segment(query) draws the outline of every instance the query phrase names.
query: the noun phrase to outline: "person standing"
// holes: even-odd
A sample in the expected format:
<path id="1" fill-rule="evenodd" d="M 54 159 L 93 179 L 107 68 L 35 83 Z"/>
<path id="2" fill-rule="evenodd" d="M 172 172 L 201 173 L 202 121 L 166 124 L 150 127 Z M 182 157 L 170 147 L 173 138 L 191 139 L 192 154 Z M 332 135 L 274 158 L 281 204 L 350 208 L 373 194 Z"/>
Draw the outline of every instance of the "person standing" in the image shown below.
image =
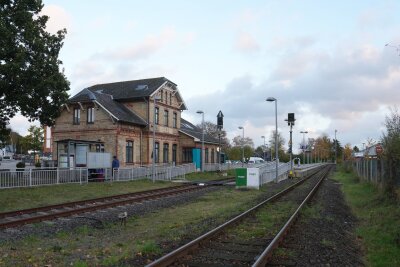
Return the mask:
<path id="1" fill-rule="evenodd" d="M 116 156 L 113 157 L 112 166 L 112 174 L 114 177 L 114 169 L 116 169 L 120 167 L 120 165 L 119 161 Z"/>

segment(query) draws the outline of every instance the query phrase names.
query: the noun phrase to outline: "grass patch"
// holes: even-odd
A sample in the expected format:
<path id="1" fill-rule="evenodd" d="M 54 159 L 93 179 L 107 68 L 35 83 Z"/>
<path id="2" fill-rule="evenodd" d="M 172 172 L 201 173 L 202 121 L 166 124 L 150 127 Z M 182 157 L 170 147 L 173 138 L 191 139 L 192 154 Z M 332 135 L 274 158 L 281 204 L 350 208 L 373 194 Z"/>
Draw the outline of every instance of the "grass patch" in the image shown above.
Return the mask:
<path id="1" fill-rule="evenodd" d="M 371 184 L 365 182 L 361 182 L 356 178 L 354 174 L 340 170 L 335 173 L 334 179 L 335 179 L 343 184 L 342 189 L 345 195 L 346 200 L 359 220 L 359 225 L 356 230 L 357 234 L 361 240 L 364 246 L 367 260 L 370 266 L 400 266 L 400 203 L 383 195 L 380 191 Z"/>
<path id="2" fill-rule="evenodd" d="M 114 195 L 141 191 L 170 186 L 176 186 L 176 184 L 168 182 L 158 181 L 154 183 L 148 180 L 137 180 L 139 181 L 105 183 L 73 184 L 66 184 L 38 187 L 26 188 L 4 189 L 1 190 L 0 199 L 0 212 L 24 209 L 61 203 Z"/>
<path id="3" fill-rule="evenodd" d="M 287 248 L 279 247 L 274 251 L 274 255 L 278 257 L 279 258 L 284 259 L 293 258 L 295 257 L 295 253 L 294 251 Z"/>
<path id="4" fill-rule="evenodd" d="M 321 213 L 320 213 L 322 208 L 320 204 L 316 203 L 312 203 L 314 204 L 310 206 L 308 205 L 303 206 L 303 208 L 301 211 L 302 216 L 307 219 L 320 219 L 321 217 Z"/>
<path id="5" fill-rule="evenodd" d="M 161 252 L 161 250 L 154 240 L 150 240 L 148 241 L 144 241 L 136 245 L 136 249 L 140 255 L 156 254 Z"/>
<path id="6" fill-rule="evenodd" d="M 335 247 L 335 243 L 332 241 L 328 240 L 324 238 L 324 239 L 321 240 L 321 245 L 322 245 L 329 248 L 333 248 Z"/>
<path id="7" fill-rule="evenodd" d="M 257 212 L 256 217 L 256 221 L 253 221 L 253 219 L 246 220 L 242 223 L 238 227 L 231 230 L 234 236 L 240 239 L 249 239 L 263 237 L 263 236 L 275 234 L 280 228 L 285 219 L 287 219 L 289 214 L 293 213 L 296 207 L 296 204 L 292 202 L 280 202 L 276 203 L 268 204 Z"/>
<path id="8" fill-rule="evenodd" d="M 187 203 L 128 219 L 126 227 L 118 224 L 109 224 L 103 229 L 98 229 L 86 226 L 82 226 L 66 234 L 62 232 L 51 237 L 36 238 L 32 236 L 24 240 L 0 243 L 0 258 L 6 266 L 42 266 L 46 265 L 59 266 L 118 266 L 119 262 L 138 255 L 152 255 L 161 253 L 165 242 L 170 242 L 188 238 L 188 236 L 198 236 L 206 230 L 208 224 L 203 222 L 212 221 L 217 225 L 232 217 L 233 213 L 237 213 L 250 207 L 253 200 L 259 196 L 265 188 L 258 191 L 254 190 L 240 191 L 229 187 L 203 195 L 191 203 Z M 13 255 L 10 255 L 10 247 L 18 248 L 12 251 Z M 32 249 L 32 247 L 41 248 L 41 251 Z M 11 257 L 2 257 L 8 253 Z"/>

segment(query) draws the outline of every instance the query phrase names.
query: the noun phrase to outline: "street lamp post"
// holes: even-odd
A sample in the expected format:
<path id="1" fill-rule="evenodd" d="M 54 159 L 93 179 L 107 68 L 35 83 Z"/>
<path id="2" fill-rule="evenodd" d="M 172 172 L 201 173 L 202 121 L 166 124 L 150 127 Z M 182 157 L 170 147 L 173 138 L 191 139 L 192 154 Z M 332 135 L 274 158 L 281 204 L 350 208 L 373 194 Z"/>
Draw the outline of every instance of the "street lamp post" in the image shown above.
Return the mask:
<path id="1" fill-rule="evenodd" d="M 277 128 L 278 130 L 277 115 L 277 99 L 273 97 L 268 97 L 266 100 L 266 101 L 271 102 L 275 102 L 275 147 L 276 171 L 276 176 L 275 181 L 277 184 L 278 180 L 278 164 L 279 160 L 278 151 L 278 135 Z"/>
<path id="2" fill-rule="evenodd" d="M 244 127 L 240 126 L 237 128 L 242 129 L 242 166 L 243 168 L 244 160 Z"/>
<path id="3" fill-rule="evenodd" d="M 263 158 L 266 162 L 265 153 L 266 148 L 265 141 L 265 136 L 261 136 L 262 139 L 264 139 L 264 143 L 263 154 Z"/>
<path id="4" fill-rule="evenodd" d="M 204 112 L 200 110 L 196 112 L 199 114 L 202 114 L 202 138 L 201 155 L 201 171 L 204 172 Z"/>
<path id="5" fill-rule="evenodd" d="M 156 101 L 162 100 L 160 99 L 162 98 L 158 95 L 155 95 L 153 99 L 153 114 L 154 112 L 153 121 L 153 151 L 152 168 L 152 179 L 154 183 L 155 181 L 155 161 L 156 157 L 155 150 L 155 141 L 156 123 Z"/>
<path id="6" fill-rule="evenodd" d="M 302 144 L 303 148 L 303 164 L 305 164 L 305 147 L 306 149 L 305 144 L 305 134 L 309 133 L 307 132 L 309 131 L 301 131 L 300 133 L 304 134 L 303 135 L 303 140 Z"/>

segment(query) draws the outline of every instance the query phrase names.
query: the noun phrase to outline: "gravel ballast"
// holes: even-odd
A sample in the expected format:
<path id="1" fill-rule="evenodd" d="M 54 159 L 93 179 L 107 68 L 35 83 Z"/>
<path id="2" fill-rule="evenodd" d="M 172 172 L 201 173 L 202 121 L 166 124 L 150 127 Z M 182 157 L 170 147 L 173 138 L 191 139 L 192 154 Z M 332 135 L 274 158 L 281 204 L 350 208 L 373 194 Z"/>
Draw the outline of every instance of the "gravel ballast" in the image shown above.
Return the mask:
<path id="1" fill-rule="evenodd" d="M 360 245 L 354 232 L 357 221 L 345 201 L 340 188 L 341 184 L 328 178 L 323 183 L 305 212 L 301 215 L 284 240 L 268 265 L 269 266 L 365 266 Z"/>

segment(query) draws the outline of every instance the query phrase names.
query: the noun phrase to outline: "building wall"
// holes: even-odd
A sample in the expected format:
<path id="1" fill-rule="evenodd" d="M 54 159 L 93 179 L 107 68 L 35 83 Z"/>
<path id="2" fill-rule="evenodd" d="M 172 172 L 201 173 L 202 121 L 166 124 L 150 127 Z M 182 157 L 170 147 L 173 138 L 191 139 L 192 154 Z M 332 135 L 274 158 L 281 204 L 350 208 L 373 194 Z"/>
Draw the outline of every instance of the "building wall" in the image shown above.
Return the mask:
<path id="1" fill-rule="evenodd" d="M 179 139 L 180 147 L 180 152 L 179 150 L 180 158 L 180 162 L 182 162 L 182 160 L 183 152 L 182 154 L 183 149 L 188 148 L 197 148 L 201 149 L 202 145 L 201 141 L 194 140 L 194 138 L 183 133 L 180 133 Z M 211 163 L 212 155 L 211 156 L 213 149 L 214 151 L 214 163 L 217 163 L 217 151 L 218 145 L 216 144 L 204 143 L 204 154 L 208 148 L 208 157 L 209 161 L 205 163 Z M 206 159 L 206 155 L 204 155 L 204 159 Z"/>
<path id="2" fill-rule="evenodd" d="M 95 117 L 94 123 L 87 123 L 87 109 L 91 104 L 83 105 L 84 110 L 81 109 L 81 119 L 79 124 L 73 124 L 74 108 L 80 108 L 80 105 L 69 105 L 69 110 L 64 107 L 60 115 L 56 120 L 55 124 L 52 128 L 53 159 L 57 159 L 57 145 L 56 141 L 67 139 L 90 141 L 99 141 L 104 142 L 105 147 L 105 151 L 115 155 L 116 149 L 116 137 L 119 127 L 119 123 L 113 123 L 109 114 L 101 108 L 94 109 Z"/>
<path id="3" fill-rule="evenodd" d="M 55 125 L 52 129 L 53 159 L 57 159 L 57 150 L 56 141 L 67 139 L 90 141 L 99 141 L 103 142 L 105 151 L 117 156 L 120 162 L 120 166 L 123 167 L 152 164 L 153 138 L 154 103 L 151 98 L 149 103 L 146 99 L 139 101 L 124 102 L 123 104 L 145 120 L 150 122 L 148 126 L 141 126 L 118 122 L 106 111 L 99 107 L 94 109 L 95 117 L 94 123 L 88 123 L 87 118 L 87 111 L 88 107 L 93 107 L 92 103 L 82 103 L 82 107 L 77 104 L 73 105 L 68 105 L 69 109 L 64 108 L 61 114 L 56 120 Z M 177 144 L 177 160 L 176 164 L 182 164 L 182 148 L 201 148 L 201 142 L 195 142 L 193 137 L 188 136 L 179 132 L 181 116 L 180 103 L 171 90 L 165 88 L 157 93 L 159 96 L 163 95 L 162 100 L 157 102 L 155 106 L 159 108 L 159 123 L 156 127 L 155 142 L 159 142 L 159 163 L 164 163 L 164 157 L 163 150 L 164 144 L 168 144 L 169 148 L 168 153 L 168 163 L 172 163 L 173 149 L 173 145 Z M 126 154 L 126 146 L 128 141 L 133 141 L 133 162 L 128 164 Z M 79 124 L 73 124 L 74 108 L 80 108 L 81 116 Z M 164 126 L 164 110 L 169 110 L 168 122 L 168 126 Z M 213 147 L 215 152 L 218 145 L 205 144 L 205 148 L 209 148 L 210 154 Z M 177 127 L 173 127 L 173 113 L 177 113 Z M 209 158 L 211 162 L 211 156 Z"/>

